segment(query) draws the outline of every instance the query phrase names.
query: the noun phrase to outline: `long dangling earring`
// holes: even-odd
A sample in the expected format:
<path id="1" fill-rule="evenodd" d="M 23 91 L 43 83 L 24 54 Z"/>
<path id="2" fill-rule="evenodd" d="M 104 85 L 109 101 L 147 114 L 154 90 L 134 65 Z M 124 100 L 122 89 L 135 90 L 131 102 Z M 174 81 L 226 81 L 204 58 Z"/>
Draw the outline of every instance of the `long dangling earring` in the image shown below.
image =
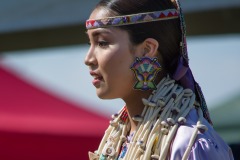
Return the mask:
<path id="1" fill-rule="evenodd" d="M 134 89 L 137 89 L 145 91 L 148 90 L 155 90 L 157 89 L 155 83 L 154 84 L 154 79 L 155 79 L 157 74 L 161 69 L 161 67 L 157 60 L 157 58 L 141 57 L 142 58 L 137 57 L 133 64 L 132 63 L 131 69 L 134 73 L 137 80 L 137 81 L 134 86 Z"/>

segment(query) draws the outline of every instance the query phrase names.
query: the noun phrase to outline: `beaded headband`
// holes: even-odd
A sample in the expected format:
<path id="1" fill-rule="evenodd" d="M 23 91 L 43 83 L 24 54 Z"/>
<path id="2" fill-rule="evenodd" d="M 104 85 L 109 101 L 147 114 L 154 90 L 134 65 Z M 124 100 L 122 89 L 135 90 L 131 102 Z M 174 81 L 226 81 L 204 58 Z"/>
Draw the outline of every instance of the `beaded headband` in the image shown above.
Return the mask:
<path id="1" fill-rule="evenodd" d="M 149 12 L 134 14 L 121 16 L 109 17 L 101 19 L 90 19 L 86 21 L 86 28 L 89 29 L 100 28 L 104 27 L 117 26 L 127 25 L 134 24 L 150 22 L 155 21 L 165 20 L 174 19 L 179 17 L 178 11 L 175 9 L 167 9 L 167 10 L 151 12 Z"/>

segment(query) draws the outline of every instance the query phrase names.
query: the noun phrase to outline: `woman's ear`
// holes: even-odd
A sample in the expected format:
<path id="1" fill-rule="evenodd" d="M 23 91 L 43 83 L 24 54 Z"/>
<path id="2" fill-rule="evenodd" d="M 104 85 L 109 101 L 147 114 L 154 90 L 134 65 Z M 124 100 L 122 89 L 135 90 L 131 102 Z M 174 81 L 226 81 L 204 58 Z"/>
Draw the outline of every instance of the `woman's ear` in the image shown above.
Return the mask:
<path id="1" fill-rule="evenodd" d="M 143 56 L 152 57 L 157 57 L 159 44 L 157 40 L 152 38 L 147 38 L 144 42 L 143 44 L 144 46 L 145 55 Z"/>
<path id="2" fill-rule="evenodd" d="M 136 48 L 139 48 L 136 50 L 138 50 L 137 52 L 139 53 L 136 53 L 138 57 L 146 56 L 149 57 L 154 58 L 152 57 L 157 57 L 158 52 L 158 48 L 159 44 L 158 41 L 152 38 L 148 38 Z"/>

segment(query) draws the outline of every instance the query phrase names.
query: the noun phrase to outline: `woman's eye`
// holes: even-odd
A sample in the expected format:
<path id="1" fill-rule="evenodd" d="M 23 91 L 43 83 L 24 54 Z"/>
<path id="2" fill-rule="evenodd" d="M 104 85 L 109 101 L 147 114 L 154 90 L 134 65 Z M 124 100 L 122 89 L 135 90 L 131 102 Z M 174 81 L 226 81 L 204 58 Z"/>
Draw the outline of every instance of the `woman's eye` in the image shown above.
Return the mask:
<path id="1" fill-rule="evenodd" d="M 108 46 L 110 44 L 108 42 L 104 41 L 99 41 L 98 44 L 99 47 L 103 47 L 103 48 Z"/>

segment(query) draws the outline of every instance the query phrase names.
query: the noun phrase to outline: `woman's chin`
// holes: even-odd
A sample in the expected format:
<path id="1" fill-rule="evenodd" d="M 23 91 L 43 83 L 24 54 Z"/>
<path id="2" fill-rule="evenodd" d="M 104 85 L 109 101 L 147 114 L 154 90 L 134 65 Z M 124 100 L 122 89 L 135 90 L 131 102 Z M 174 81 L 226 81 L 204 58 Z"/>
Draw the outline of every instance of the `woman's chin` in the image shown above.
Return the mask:
<path id="1" fill-rule="evenodd" d="M 97 96 L 101 99 L 115 99 L 115 97 L 114 97 L 110 94 L 108 92 L 104 92 L 104 91 L 97 90 L 96 92 Z"/>
<path id="2" fill-rule="evenodd" d="M 108 95 L 108 94 L 99 88 L 96 90 L 96 92 L 97 96 L 101 99 L 109 99 L 107 95 Z"/>

